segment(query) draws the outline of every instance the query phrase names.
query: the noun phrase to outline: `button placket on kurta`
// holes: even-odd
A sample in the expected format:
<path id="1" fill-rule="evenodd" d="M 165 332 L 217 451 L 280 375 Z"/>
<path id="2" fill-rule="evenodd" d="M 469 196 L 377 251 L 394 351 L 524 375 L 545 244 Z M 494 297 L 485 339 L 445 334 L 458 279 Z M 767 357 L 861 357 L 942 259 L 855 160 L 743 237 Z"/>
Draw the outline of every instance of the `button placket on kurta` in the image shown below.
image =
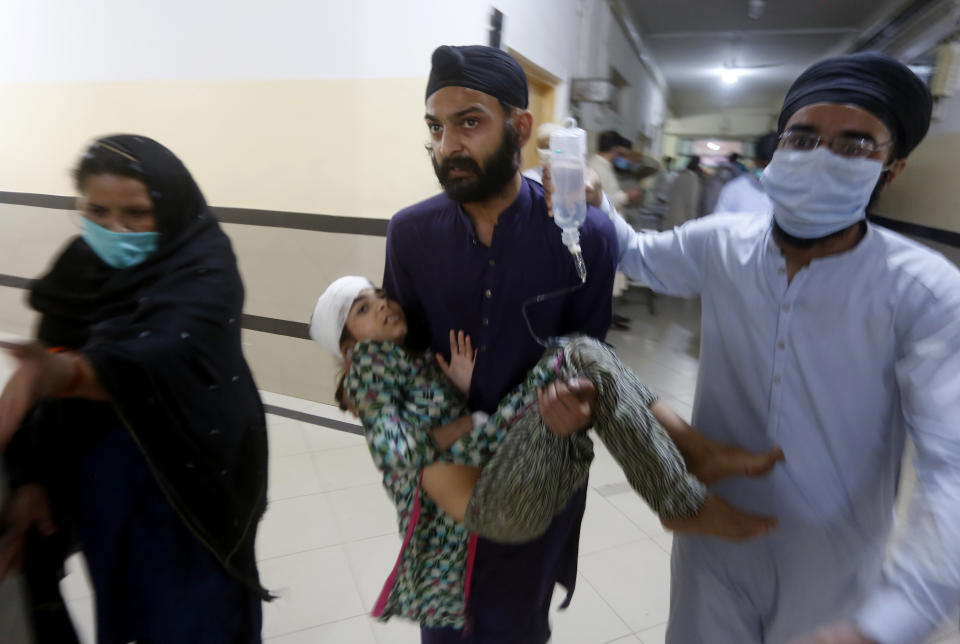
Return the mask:
<path id="1" fill-rule="evenodd" d="M 476 243 L 481 257 L 485 260 L 481 280 L 482 295 L 481 306 L 481 323 L 479 336 L 473 344 L 478 352 L 478 361 L 488 351 L 488 345 L 492 342 L 491 331 L 491 326 L 494 315 L 494 308 L 497 296 L 496 271 L 495 273 L 498 244 L 497 238 L 500 225 L 496 223 L 492 233 L 490 247 L 485 246 L 481 243 Z"/>
<path id="2" fill-rule="evenodd" d="M 775 271 L 770 280 L 775 287 L 775 293 L 779 293 L 777 304 L 779 312 L 777 321 L 771 375 L 767 433 L 773 440 L 779 435 L 783 397 L 786 385 L 784 381 L 788 361 L 794 356 L 787 350 L 790 325 L 794 318 L 794 305 L 798 294 L 809 272 L 808 268 L 801 269 L 794 275 L 793 280 L 788 283 L 786 261 L 779 248 L 771 252 L 771 268 Z"/>

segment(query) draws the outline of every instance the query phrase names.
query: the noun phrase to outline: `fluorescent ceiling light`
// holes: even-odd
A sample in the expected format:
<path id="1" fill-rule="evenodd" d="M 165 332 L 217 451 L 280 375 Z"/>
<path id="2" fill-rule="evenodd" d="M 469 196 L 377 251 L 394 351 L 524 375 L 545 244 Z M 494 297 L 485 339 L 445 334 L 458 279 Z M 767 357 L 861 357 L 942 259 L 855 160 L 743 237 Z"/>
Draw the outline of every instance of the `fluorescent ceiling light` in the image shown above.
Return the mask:
<path id="1" fill-rule="evenodd" d="M 720 70 L 720 76 L 722 81 L 726 84 L 732 84 L 736 83 L 739 79 L 739 74 L 736 70 L 724 68 Z"/>
<path id="2" fill-rule="evenodd" d="M 713 151 L 719 151 L 721 147 L 717 144 L 713 142 L 708 142 L 706 145 L 707 148 Z"/>

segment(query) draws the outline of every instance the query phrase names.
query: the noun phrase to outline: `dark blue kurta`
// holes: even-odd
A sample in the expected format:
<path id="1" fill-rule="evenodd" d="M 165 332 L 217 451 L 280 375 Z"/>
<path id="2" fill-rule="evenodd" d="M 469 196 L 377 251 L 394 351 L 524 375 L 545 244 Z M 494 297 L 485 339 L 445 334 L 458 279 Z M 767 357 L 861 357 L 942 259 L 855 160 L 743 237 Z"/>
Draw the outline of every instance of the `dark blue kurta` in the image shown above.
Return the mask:
<path id="1" fill-rule="evenodd" d="M 521 309 L 527 299 L 580 282 L 570 253 L 562 243 L 559 229 L 547 214 L 542 185 L 524 178 L 518 198 L 500 215 L 489 248 L 477 240 L 471 220 L 458 205 L 443 193 L 398 212 L 388 227 L 384 288 L 406 311 L 410 328 L 408 343 L 449 355 L 449 329 L 468 332 L 478 353 L 469 399 L 471 409 L 493 412 L 501 398 L 522 381 L 527 371 L 536 364 L 544 349 L 529 334 Z M 544 536 L 531 543 L 511 546 L 480 540 L 469 606 L 473 621 L 470 637 L 477 642 L 540 644 L 549 638 L 548 611 L 554 583 L 560 582 L 572 592 L 576 576 L 579 529 L 585 504 L 585 489 L 576 495 Z M 527 307 L 534 330 L 542 338 L 578 333 L 604 339 L 612 318 L 612 284 L 616 268 L 617 242 L 612 221 L 600 211 L 591 207 L 580 233 L 588 280 L 579 291 Z M 443 633 L 425 633 L 424 641 L 446 641 Z"/>

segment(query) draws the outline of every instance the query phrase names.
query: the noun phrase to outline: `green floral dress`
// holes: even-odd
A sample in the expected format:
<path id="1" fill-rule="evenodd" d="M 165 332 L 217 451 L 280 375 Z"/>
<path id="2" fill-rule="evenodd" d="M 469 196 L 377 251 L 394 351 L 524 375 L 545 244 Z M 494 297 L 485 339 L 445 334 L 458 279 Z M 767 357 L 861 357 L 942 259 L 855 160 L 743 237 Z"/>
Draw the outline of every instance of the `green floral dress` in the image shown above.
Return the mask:
<path id="1" fill-rule="evenodd" d="M 463 396 L 449 382 L 429 353 L 414 357 L 392 342 L 360 342 L 354 347 L 344 388 L 362 420 L 372 457 L 383 474 L 383 484 L 397 508 L 399 532 L 405 537 L 398 560 L 372 613 L 383 620 L 398 614 L 429 627 L 464 627 L 476 534 L 504 542 L 528 541 L 542 534 L 575 491 L 585 485 L 593 455 L 592 442 L 585 431 L 564 438 L 553 435 L 545 426 L 536 407 L 537 391 L 557 378 L 587 377 L 596 385 L 598 396 L 593 418 L 595 431 L 624 470 L 630 485 L 663 517 L 695 516 L 706 500 L 706 488 L 686 471 L 680 454 L 648 408 L 657 397 L 602 342 L 580 336 L 546 352 L 524 381 L 503 400 L 488 421 L 441 453 L 429 431 L 468 413 Z M 485 467 L 469 504 L 463 525 L 444 514 L 419 488 L 421 469 L 435 461 Z"/>

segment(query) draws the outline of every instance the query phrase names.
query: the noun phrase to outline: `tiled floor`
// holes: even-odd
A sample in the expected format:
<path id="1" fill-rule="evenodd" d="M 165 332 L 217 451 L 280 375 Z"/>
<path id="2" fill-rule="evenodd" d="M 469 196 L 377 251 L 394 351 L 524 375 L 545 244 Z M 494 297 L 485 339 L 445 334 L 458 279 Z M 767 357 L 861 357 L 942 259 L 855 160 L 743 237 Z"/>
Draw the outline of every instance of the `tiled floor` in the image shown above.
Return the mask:
<path id="1" fill-rule="evenodd" d="M 268 417 L 271 455 L 270 503 L 260 530 L 257 552 L 265 585 L 280 596 L 264 610 L 264 637 L 273 644 L 401 644 L 419 642 L 418 628 L 398 620 L 383 625 L 366 617 L 399 547 L 393 508 L 384 493 L 361 436 L 277 416 Z M 629 488 L 610 454 L 597 442 L 581 542 L 580 572 L 575 600 L 567 611 L 553 610 L 554 643 L 561 644 L 661 644 L 664 640 L 668 603 L 670 535 L 663 530 L 658 520 Z M 624 359 L 685 416 L 689 418 L 697 364 L 697 303 L 658 298 L 656 316 L 649 315 L 644 297 L 631 290 L 628 302 L 618 309 L 634 320 L 631 332 L 613 332 L 608 339 Z M 87 644 L 94 642 L 91 598 L 80 557 L 71 558 L 64 591 Z M 340 411 L 325 405 L 264 393 L 267 404 L 344 420 Z M 960 643 L 960 637 L 945 632 L 943 642 Z M 6 380 L 8 364 L 0 362 L 0 381 Z"/>

